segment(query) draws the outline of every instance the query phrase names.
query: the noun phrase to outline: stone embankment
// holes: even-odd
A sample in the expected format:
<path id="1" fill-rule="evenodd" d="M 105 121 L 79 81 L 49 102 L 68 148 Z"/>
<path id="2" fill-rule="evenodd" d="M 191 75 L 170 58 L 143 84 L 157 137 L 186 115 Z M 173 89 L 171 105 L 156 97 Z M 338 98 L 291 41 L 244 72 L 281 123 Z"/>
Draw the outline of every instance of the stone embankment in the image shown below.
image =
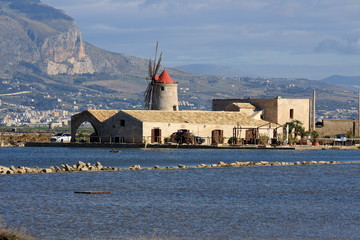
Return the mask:
<path id="1" fill-rule="evenodd" d="M 100 162 L 98 162 L 93 165 L 89 163 L 85 163 L 81 161 L 80 161 L 75 165 L 63 164 L 60 166 L 52 166 L 48 168 L 36 168 L 38 167 L 33 168 L 21 166 L 17 167 L 17 168 L 13 166 L 8 167 L 0 166 L 0 174 L 15 174 L 36 173 L 45 173 L 66 172 L 78 172 L 99 171 L 118 171 L 121 169 L 119 168 L 106 167 L 102 166 Z"/>
<path id="2" fill-rule="evenodd" d="M 0 174 L 15 174 L 38 173 L 45 173 L 68 172 L 80 172 L 103 171 L 110 171 L 133 170 L 153 170 L 176 169 L 183 169 L 206 168 L 238 167 L 265 166 L 280 166 L 303 165 L 314 165 L 335 164 L 339 164 L 360 163 L 360 162 L 350 162 L 328 161 L 306 161 L 291 163 L 293 162 L 269 162 L 265 161 L 257 162 L 238 162 L 230 163 L 220 162 L 216 164 L 207 165 L 205 164 L 201 164 L 194 166 L 187 166 L 182 164 L 178 164 L 178 166 L 170 167 L 163 167 L 156 165 L 151 168 L 143 168 L 139 165 L 133 165 L 125 169 L 109 167 L 104 167 L 99 161 L 93 165 L 89 163 L 85 163 L 80 160 L 76 165 L 63 164 L 60 166 L 52 166 L 48 168 L 32 168 L 20 166 L 16 168 L 17 167 L 12 166 L 8 167 L 0 166 Z"/>

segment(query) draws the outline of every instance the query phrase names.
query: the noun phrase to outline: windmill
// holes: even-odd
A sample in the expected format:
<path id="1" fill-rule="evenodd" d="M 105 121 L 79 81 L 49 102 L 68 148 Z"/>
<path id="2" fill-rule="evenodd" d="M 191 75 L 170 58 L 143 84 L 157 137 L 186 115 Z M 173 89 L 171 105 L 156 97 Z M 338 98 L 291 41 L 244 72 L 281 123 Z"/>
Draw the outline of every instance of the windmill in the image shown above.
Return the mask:
<path id="1" fill-rule="evenodd" d="M 156 45 L 154 61 L 153 62 L 150 58 L 149 60 L 148 67 L 148 79 L 150 80 L 144 94 L 144 99 L 145 109 L 147 110 L 151 110 L 153 106 L 154 96 L 155 87 L 157 79 L 157 73 L 159 70 L 162 58 L 162 53 L 161 51 L 158 61 L 157 59 L 158 47 L 158 43 L 157 41 Z"/>
<path id="2" fill-rule="evenodd" d="M 154 60 L 149 59 L 148 70 L 148 77 L 149 83 L 144 93 L 144 104 L 146 110 L 157 110 L 174 111 L 178 111 L 178 104 L 177 83 L 174 82 L 165 69 L 160 75 L 157 75 L 161 65 L 162 53 L 160 53 L 159 57 L 157 56 L 158 52 L 158 41 L 156 44 L 155 55 Z"/>

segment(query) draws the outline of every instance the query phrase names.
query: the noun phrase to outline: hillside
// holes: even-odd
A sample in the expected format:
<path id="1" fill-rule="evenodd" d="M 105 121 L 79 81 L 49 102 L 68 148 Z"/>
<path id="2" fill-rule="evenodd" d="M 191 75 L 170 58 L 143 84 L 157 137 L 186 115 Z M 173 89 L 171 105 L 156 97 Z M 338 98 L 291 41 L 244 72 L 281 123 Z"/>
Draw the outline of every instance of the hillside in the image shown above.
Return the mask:
<path id="1" fill-rule="evenodd" d="M 360 90 L 360 76 L 345 76 L 337 75 L 333 75 L 331 76 L 321 80 L 323 82 L 330 84 L 338 85 L 344 87 L 351 89 L 355 89 Z"/>
<path id="2" fill-rule="evenodd" d="M 38 0 L 0 0 L 0 70 L 0 103 L 2 115 L 9 113 L 31 110 L 41 110 L 60 109 L 70 111 L 79 111 L 89 108 L 114 109 L 143 109 L 143 93 L 147 84 L 146 80 L 148 65 L 148 60 L 103 50 L 86 42 L 73 19 L 62 11 L 42 3 Z M 206 75 L 188 72 L 179 68 L 166 68 L 173 79 L 179 83 L 179 91 L 180 109 L 211 109 L 211 98 L 273 97 L 277 96 L 297 98 L 311 97 L 314 88 L 318 93 L 318 111 L 329 111 L 337 108 L 346 109 L 356 106 L 356 94 L 350 90 L 322 82 L 303 79 L 286 79 L 262 78 L 237 71 L 233 71 L 234 77 L 223 77 L 222 68 L 215 68 Z M 30 91 L 25 94 L 15 95 L 1 95 L 5 94 L 24 91 Z M 350 117 L 352 113 L 343 113 L 343 116 Z"/>

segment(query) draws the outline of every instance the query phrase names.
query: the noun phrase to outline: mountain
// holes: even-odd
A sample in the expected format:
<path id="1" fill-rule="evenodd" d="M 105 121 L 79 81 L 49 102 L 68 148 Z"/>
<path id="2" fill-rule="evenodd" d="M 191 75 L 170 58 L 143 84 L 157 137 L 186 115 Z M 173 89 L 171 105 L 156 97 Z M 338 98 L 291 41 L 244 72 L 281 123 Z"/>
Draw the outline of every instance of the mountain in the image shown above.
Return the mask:
<path id="1" fill-rule="evenodd" d="M 81 33 L 75 24 L 73 19 L 61 12 L 43 4 L 39 1 L 33 0 L 20 0 L 16 1 L 2 0 L 0 2 L 1 11 L 0 16 L 1 29 L 0 36 L 0 46 L 2 53 L 1 63 L 5 65 L 1 68 L 3 75 L 5 67 L 5 73 L 10 74 L 18 70 L 18 65 L 35 70 L 40 70 L 50 75 L 65 73 L 69 74 L 86 73 L 93 73 L 95 70 L 90 58 L 85 54 L 84 48 L 85 48 Z"/>
<path id="2" fill-rule="evenodd" d="M 331 76 L 323 79 L 320 81 L 330 84 L 338 85 L 347 88 L 360 90 L 360 76 L 345 76 L 337 75 L 333 75 Z"/>
<path id="3" fill-rule="evenodd" d="M 127 76 L 132 75 L 147 76 L 148 60 L 103 50 L 84 41 L 81 33 L 73 19 L 61 11 L 45 4 L 38 0 L 0 0 L 0 94 L 24 91 L 32 92 L 25 95 L 2 97 L 2 101 L 36 108 L 42 110 L 57 108 L 73 109 L 74 101 L 79 108 L 87 108 L 89 104 L 96 104 L 100 106 L 109 101 L 113 102 L 115 107 L 126 108 L 135 103 L 130 100 L 125 101 L 121 100 L 131 98 L 138 103 L 141 96 L 139 89 L 144 89 L 146 85 L 145 79 L 135 79 Z"/>
<path id="4" fill-rule="evenodd" d="M 1 28 L 0 35 L 1 62 L 0 75 L 7 76 L 19 71 L 41 72 L 50 75 L 65 74 L 69 75 L 100 72 L 112 73 L 120 71 L 129 72 L 133 69 L 145 68 L 148 62 L 142 59 L 108 52 L 97 48 L 85 42 L 80 31 L 71 17 L 65 15 L 63 11 L 55 9 L 42 3 L 38 0 L 0 0 L 0 24 Z"/>
<path id="5" fill-rule="evenodd" d="M 83 39 L 81 32 L 73 19 L 62 11 L 47 5 L 38 0 L 0 0 L 0 107 L 0 118 L 8 113 L 19 112 L 27 110 L 41 110 L 58 109 L 70 111 L 80 111 L 89 108 L 114 109 L 143 109 L 143 96 L 147 83 L 148 60 L 123 54 L 110 52 L 99 48 L 88 43 Z M 278 96 L 296 98 L 306 98 L 311 97 L 314 88 L 318 93 L 318 109 L 326 111 L 337 108 L 346 109 L 356 106 L 356 94 L 344 88 L 318 81 L 312 81 L 305 79 L 279 78 L 271 78 L 259 77 L 255 74 L 244 73 L 226 66 L 196 65 L 188 65 L 181 68 L 166 68 L 172 78 L 179 83 L 179 93 L 180 109 L 211 109 L 211 98 L 236 98 L 255 97 L 268 98 Z M 13 95 L 18 92 L 25 93 Z"/>

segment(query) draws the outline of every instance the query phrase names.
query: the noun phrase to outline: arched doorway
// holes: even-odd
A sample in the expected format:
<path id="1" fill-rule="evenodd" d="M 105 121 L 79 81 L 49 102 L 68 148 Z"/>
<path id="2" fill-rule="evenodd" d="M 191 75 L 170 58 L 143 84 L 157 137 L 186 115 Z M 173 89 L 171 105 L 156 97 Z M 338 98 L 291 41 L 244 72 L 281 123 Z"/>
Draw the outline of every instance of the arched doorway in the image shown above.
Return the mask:
<path id="1" fill-rule="evenodd" d="M 71 117 L 71 128 L 72 142 L 78 142 L 77 137 L 77 133 L 80 126 L 85 122 L 89 122 L 89 123 L 92 127 L 94 129 L 92 134 L 91 141 L 94 142 L 110 142 L 111 138 L 107 132 L 106 136 L 105 137 L 105 132 L 103 130 L 103 126 L 104 122 L 108 120 L 110 118 L 118 113 L 118 111 L 114 110 L 87 110 L 80 113 L 76 114 Z M 90 136 L 89 138 L 89 143 L 90 141 Z"/>
<path id="2" fill-rule="evenodd" d="M 72 137 L 71 142 L 101 142 L 102 133 L 101 130 L 101 123 L 95 119 L 94 119 L 86 114 L 79 114 L 72 117 L 71 126 L 71 133 Z"/>
<path id="3" fill-rule="evenodd" d="M 100 135 L 98 130 L 92 123 L 88 121 L 85 121 L 81 123 L 80 124 L 74 131 L 74 133 L 72 130 L 72 142 L 89 143 L 96 143 L 101 142 L 101 135 Z"/>
<path id="4" fill-rule="evenodd" d="M 76 132 L 75 137 L 77 141 L 77 142 L 88 143 L 97 143 L 101 140 L 97 130 L 96 129 L 90 122 L 86 121 L 82 123 L 81 123 Z"/>

